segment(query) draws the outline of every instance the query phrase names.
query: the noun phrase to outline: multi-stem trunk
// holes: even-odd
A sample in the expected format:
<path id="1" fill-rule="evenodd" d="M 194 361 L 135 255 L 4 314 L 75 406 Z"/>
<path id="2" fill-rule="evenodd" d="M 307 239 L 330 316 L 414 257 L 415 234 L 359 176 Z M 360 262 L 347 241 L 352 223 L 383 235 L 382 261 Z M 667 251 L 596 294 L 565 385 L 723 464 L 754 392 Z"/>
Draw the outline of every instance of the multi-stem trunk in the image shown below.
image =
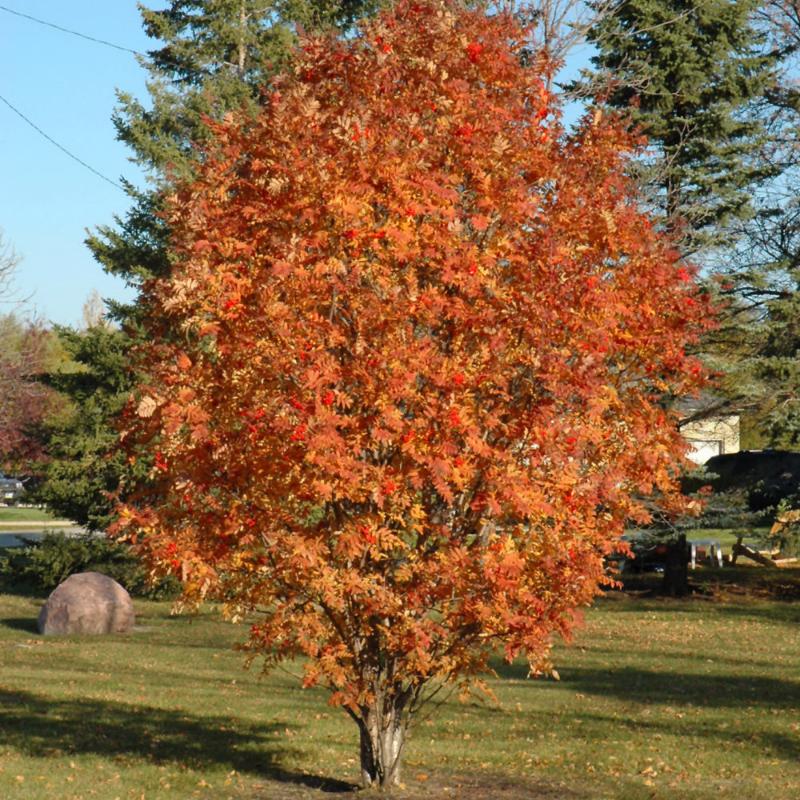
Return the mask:
<path id="1" fill-rule="evenodd" d="M 376 701 L 367 708 L 362 708 L 361 715 L 357 722 L 360 734 L 360 758 L 362 783 L 364 787 L 388 788 L 399 783 L 401 758 L 409 721 L 405 699 L 401 696 L 387 699 L 383 702 Z"/>

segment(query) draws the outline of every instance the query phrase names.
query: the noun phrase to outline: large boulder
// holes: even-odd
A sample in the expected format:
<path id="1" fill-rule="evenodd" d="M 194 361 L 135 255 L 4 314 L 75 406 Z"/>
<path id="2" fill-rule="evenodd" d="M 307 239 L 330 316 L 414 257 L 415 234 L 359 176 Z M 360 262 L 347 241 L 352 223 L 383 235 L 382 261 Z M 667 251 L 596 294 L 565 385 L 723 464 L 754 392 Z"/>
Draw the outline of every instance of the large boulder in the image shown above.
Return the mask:
<path id="1" fill-rule="evenodd" d="M 135 621 L 133 604 L 127 591 L 112 578 L 96 572 L 75 573 L 59 585 L 51 594 L 41 610 L 38 620 L 39 631 L 45 635 L 125 633 L 132 629 Z"/>

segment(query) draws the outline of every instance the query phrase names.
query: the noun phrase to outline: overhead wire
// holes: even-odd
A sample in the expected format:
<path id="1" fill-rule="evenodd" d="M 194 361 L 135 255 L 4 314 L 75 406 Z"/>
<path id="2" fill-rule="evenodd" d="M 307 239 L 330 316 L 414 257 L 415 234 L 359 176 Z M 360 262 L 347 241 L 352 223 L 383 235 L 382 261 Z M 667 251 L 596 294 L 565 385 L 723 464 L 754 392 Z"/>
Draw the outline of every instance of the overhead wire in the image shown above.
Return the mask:
<path id="1" fill-rule="evenodd" d="M 89 164 L 76 155 L 49 135 L 4 97 L 0 94 L 0 100 L 12 111 L 44 138 L 60 150 L 69 157 L 101 179 L 122 191 L 126 191 L 122 185 L 100 172 Z"/>
<path id="2" fill-rule="evenodd" d="M 37 125 L 19 109 L 0 94 L 0 99 L 7 107 L 40 135 L 70 158 L 101 179 L 124 192 L 124 187 L 119 183 L 108 177 L 82 159 L 56 140 Z M 82 33 L 7 7 L 0 4 L 0 10 L 36 23 L 83 39 L 91 42 L 136 55 L 142 55 L 139 51 L 102 39 Z"/>
<path id="3" fill-rule="evenodd" d="M 95 37 L 64 27 L 16 10 L 0 5 L 0 10 L 22 18 L 27 19 L 41 25 L 99 44 L 121 51 L 131 53 L 135 55 L 143 55 L 139 51 L 102 39 Z"/>

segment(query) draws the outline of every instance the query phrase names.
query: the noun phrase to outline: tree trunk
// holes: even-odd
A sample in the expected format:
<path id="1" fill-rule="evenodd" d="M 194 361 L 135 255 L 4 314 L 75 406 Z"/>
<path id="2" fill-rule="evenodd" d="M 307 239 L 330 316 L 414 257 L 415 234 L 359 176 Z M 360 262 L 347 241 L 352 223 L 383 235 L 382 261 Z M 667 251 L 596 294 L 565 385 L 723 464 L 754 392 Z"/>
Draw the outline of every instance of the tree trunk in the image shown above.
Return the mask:
<path id="1" fill-rule="evenodd" d="M 407 730 L 408 718 L 403 712 L 402 702 L 390 702 L 387 708 L 381 709 L 375 703 L 370 709 L 364 709 L 362 718 L 358 720 L 360 735 L 360 758 L 362 783 L 364 787 L 373 787 L 388 788 L 400 783 L 400 760 Z"/>
<path id="2" fill-rule="evenodd" d="M 238 49 L 238 74 L 240 78 L 244 77 L 245 72 L 246 50 L 247 20 L 245 0 L 242 0 L 240 8 L 239 19 L 240 29 L 239 33 L 240 37 Z"/>
<path id="3" fill-rule="evenodd" d="M 663 594 L 673 597 L 683 597 L 689 593 L 688 579 L 689 550 L 685 534 L 681 534 L 675 542 L 670 543 L 666 557 L 662 588 Z"/>

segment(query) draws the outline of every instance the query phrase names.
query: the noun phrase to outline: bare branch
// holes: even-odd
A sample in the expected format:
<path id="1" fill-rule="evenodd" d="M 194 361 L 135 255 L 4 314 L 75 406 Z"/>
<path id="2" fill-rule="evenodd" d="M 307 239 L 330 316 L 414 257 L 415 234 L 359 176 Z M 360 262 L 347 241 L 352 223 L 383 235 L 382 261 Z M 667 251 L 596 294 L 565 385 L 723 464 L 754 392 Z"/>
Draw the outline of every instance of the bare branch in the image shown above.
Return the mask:
<path id="1" fill-rule="evenodd" d="M 0 229 L 0 302 L 10 302 L 14 294 L 13 283 L 14 273 L 19 262 L 19 258 L 16 254 L 13 249 L 4 239 L 2 231 Z"/>

